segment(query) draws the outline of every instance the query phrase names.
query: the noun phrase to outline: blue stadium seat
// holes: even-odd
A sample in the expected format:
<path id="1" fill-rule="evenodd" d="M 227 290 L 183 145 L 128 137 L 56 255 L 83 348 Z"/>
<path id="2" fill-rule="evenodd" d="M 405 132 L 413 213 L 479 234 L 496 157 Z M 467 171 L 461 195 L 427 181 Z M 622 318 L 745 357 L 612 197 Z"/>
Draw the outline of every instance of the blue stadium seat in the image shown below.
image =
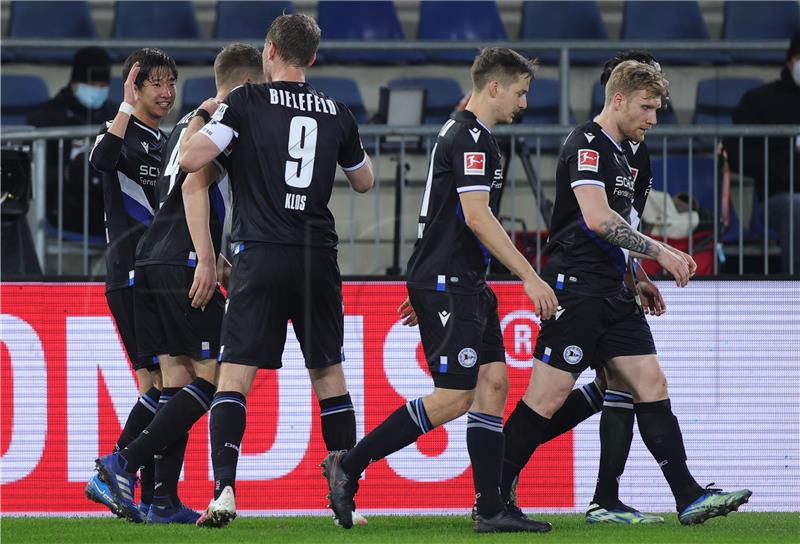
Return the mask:
<path id="1" fill-rule="evenodd" d="M 254 40 L 263 40 L 272 21 L 283 13 L 293 13 L 293 6 L 291 1 L 250 1 L 228 0 L 217 2 L 215 23 L 213 34 L 213 39 L 220 39 L 239 40 L 243 39 Z"/>
<path id="2" fill-rule="evenodd" d="M 533 81 L 530 91 L 527 96 L 528 106 L 522 113 L 521 123 L 526 124 L 553 125 L 560 124 L 559 119 L 560 97 L 560 82 L 554 79 L 538 78 Z M 556 137 L 541 137 L 541 147 L 542 151 L 550 152 L 557 151 L 560 147 L 563 139 Z M 569 117 L 569 124 L 575 125 L 575 116 L 570 108 Z M 535 150 L 537 137 L 528 138 L 531 148 Z"/>
<path id="3" fill-rule="evenodd" d="M 36 2 L 15 0 L 10 3 L 10 12 L 8 30 L 8 38 L 33 39 L 97 39 L 97 32 L 91 17 L 87 1 L 54 1 Z M 40 49 L 21 49 L 7 52 L 12 60 L 31 62 L 72 63 L 74 51 L 62 49 Z M 4 51 L 4 61 L 8 58 Z"/>
<path id="4" fill-rule="evenodd" d="M 524 1 L 520 34 L 520 40 L 562 40 L 567 41 L 590 40 L 608 40 L 608 33 L 604 24 L 596 0 L 588 1 L 564 1 L 560 2 L 544 1 Z M 570 51 L 570 64 L 591 65 L 602 65 L 614 52 L 592 51 Z M 534 51 L 528 53 L 536 56 L 543 64 L 557 64 L 560 54 L 556 51 L 539 52 Z"/>
<path id="5" fill-rule="evenodd" d="M 202 40 L 203 38 L 195 13 L 193 1 L 136 1 L 120 0 L 116 2 L 114 21 L 111 35 L 113 39 L 128 39 L 132 40 L 151 39 L 159 39 L 178 40 L 183 39 Z M 207 52 L 187 50 L 171 50 L 167 52 L 172 55 L 177 63 L 198 63 L 207 62 L 214 58 Z M 116 51 L 119 60 L 123 60 L 133 50 L 129 49 Z M 159 46 L 154 41 L 154 46 Z"/>
<path id="6" fill-rule="evenodd" d="M 423 0 L 420 5 L 418 40 L 450 41 L 471 40 L 486 42 L 507 40 L 507 35 L 495 1 L 439 1 Z M 478 49 L 470 51 L 459 51 L 449 52 L 429 51 L 426 56 L 430 62 L 453 63 L 471 63 L 478 53 Z"/>
<path id="7" fill-rule="evenodd" d="M 1 74 L 0 79 L 0 94 L 2 94 L 2 101 L 0 105 L 0 122 L 3 126 L 16 125 L 25 125 L 28 114 L 36 109 L 50 98 L 48 89 L 44 80 L 38 76 L 32 75 L 17 75 Z"/>
<path id="8" fill-rule="evenodd" d="M 393 3 L 384 1 L 324 1 L 318 3 L 318 21 L 322 31 L 323 40 L 352 40 L 359 41 L 382 40 L 406 40 Z M 380 64 L 411 63 L 423 62 L 425 58 L 422 53 L 411 51 L 359 51 L 325 50 L 324 45 L 317 60 L 328 63 L 357 63 Z"/>
<path id="9" fill-rule="evenodd" d="M 713 210 L 714 204 L 714 158 L 707 156 L 699 157 L 695 155 L 692 159 L 692 193 L 697 200 L 701 208 Z M 668 193 L 673 196 L 683 192 L 689 192 L 688 182 L 689 162 L 689 155 L 679 154 L 669 154 L 667 161 L 667 181 L 666 188 Z M 653 173 L 653 189 L 664 192 L 664 163 L 660 148 L 656 144 L 648 148 L 651 156 L 651 169 Z"/>
<path id="10" fill-rule="evenodd" d="M 750 41 L 771 40 L 789 40 L 795 32 L 800 31 L 800 4 L 796 1 L 729 1 L 725 2 L 722 38 L 726 40 L 746 40 Z M 785 50 L 772 52 L 766 51 L 731 51 L 731 57 L 735 62 L 757 64 L 782 64 L 785 57 Z"/>
<path id="11" fill-rule="evenodd" d="M 732 115 L 743 94 L 754 87 L 764 84 L 762 80 L 755 78 L 719 77 L 721 78 L 710 78 L 699 81 L 697 87 L 695 110 L 693 123 L 704 125 L 712 124 L 723 125 L 732 125 Z"/>
<path id="12" fill-rule="evenodd" d="M 352 79 L 344 77 L 313 77 L 306 80 L 315 89 L 348 106 L 359 124 L 368 123 L 368 115 L 362 99 L 362 97 L 356 82 Z"/>
<path id="13" fill-rule="evenodd" d="M 677 2 L 660 0 L 656 1 L 628 0 L 624 3 L 621 39 L 625 40 L 666 41 L 680 42 L 689 40 L 696 41 L 709 40 L 709 34 L 697 0 Z M 724 64 L 729 62 L 729 56 L 719 53 L 700 51 L 657 51 L 657 58 L 663 64 Z"/>
<path id="14" fill-rule="evenodd" d="M 423 123 L 440 125 L 447 121 L 450 115 L 464 94 L 459 83 L 455 80 L 450 78 L 428 77 L 410 77 L 391 80 L 387 85 L 391 88 L 400 88 L 417 87 L 426 89 L 426 107 L 423 119 Z"/>
<path id="15" fill-rule="evenodd" d="M 110 82 L 109 100 L 114 104 L 121 103 L 124 95 L 123 82 L 120 76 L 112 76 Z"/>
<path id="16" fill-rule="evenodd" d="M 186 79 L 183 84 L 182 91 L 179 96 L 181 103 L 180 116 L 182 117 L 200 105 L 203 101 L 216 95 L 216 88 L 214 76 L 207 76 L 205 77 L 198 77 Z"/>

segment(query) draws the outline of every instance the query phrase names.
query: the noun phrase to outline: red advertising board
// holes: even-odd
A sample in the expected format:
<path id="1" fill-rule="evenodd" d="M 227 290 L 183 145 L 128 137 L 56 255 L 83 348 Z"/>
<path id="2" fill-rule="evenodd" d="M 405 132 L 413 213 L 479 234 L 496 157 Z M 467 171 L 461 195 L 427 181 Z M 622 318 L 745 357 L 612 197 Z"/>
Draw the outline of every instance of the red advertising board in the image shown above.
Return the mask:
<path id="1" fill-rule="evenodd" d="M 90 512 L 103 510 L 83 497 L 83 489 L 97 455 L 110 452 L 137 394 L 133 374 L 111 319 L 101 284 L 30 284 L 0 284 L 0 473 L 3 513 Z M 318 465 L 325 453 L 319 422 L 319 409 L 311 390 L 296 341 L 291 333 L 280 372 L 261 371 L 248 399 L 248 421 L 239 465 L 238 510 L 282 513 L 323 511 L 326 491 Z M 349 282 L 344 285 L 346 376 L 356 407 L 359 436 L 370 430 L 404 402 L 428 393 L 432 389 L 417 330 L 401 326 L 396 310 L 406 296 L 404 284 L 395 282 Z M 467 423 L 463 417 L 420 438 L 416 444 L 367 468 L 358 497 L 359 510 L 467 512 L 473 503 L 472 479 L 464 436 Z M 574 508 L 573 436 L 569 433 L 539 448 L 520 485 L 520 504 L 534 508 Z M 538 324 L 518 283 L 493 284 L 499 300 L 511 386 L 507 414 L 521 397 L 528 380 Z M 206 416 L 192 429 L 180 491 L 185 503 L 195 508 L 205 507 L 212 493 Z M 61 500 L 41 501 L 57 492 Z"/>

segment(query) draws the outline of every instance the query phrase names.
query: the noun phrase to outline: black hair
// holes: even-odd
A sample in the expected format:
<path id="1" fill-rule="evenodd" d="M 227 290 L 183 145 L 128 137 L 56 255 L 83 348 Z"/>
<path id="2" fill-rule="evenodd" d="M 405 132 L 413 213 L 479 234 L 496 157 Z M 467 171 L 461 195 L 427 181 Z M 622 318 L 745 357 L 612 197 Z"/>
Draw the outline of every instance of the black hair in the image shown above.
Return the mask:
<path id="1" fill-rule="evenodd" d="M 650 65 L 661 71 L 660 65 L 653 55 L 649 52 L 644 50 L 625 50 L 619 52 L 611 59 L 605 63 L 603 71 L 600 80 L 601 85 L 605 86 L 613 70 L 622 62 L 630 60 Z"/>
<path id="2" fill-rule="evenodd" d="M 140 88 L 146 80 L 150 79 L 151 73 L 158 71 L 160 69 L 165 69 L 171 72 L 173 77 L 177 80 L 178 73 L 175 61 L 169 54 L 158 48 L 142 48 L 131 53 L 126 59 L 123 65 L 123 73 L 122 78 L 125 82 L 133 66 L 137 61 L 140 65 L 140 70 L 134 83 L 137 88 Z"/>

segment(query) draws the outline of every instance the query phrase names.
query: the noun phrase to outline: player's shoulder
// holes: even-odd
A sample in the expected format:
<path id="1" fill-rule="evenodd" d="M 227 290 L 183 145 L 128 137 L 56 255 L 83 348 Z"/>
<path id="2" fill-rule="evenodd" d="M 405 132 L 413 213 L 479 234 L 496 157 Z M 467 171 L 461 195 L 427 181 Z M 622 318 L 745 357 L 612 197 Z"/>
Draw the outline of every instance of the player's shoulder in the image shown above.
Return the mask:
<path id="1" fill-rule="evenodd" d="M 484 125 L 480 121 L 472 112 L 465 110 L 454 114 L 441 128 L 439 134 L 439 138 L 453 143 L 459 146 L 464 146 L 474 148 L 490 147 L 490 142 L 493 137 L 490 130 Z"/>
<path id="2" fill-rule="evenodd" d="M 593 149 L 597 151 L 602 151 L 605 146 L 607 139 L 603 133 L 602 129 L 598 124 L 593 121 L 587 121 L 587 122 L 577 126 L 572 131 L 567 137 L 562 148 L 562 154 L 574 154 L 580 149 Z"/>

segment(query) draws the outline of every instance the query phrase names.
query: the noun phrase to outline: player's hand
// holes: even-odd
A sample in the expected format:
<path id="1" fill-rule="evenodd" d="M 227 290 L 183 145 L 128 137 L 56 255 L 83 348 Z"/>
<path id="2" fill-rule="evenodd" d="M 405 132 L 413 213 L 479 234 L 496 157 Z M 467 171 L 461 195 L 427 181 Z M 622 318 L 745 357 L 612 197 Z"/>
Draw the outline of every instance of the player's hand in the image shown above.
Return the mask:
<path id="1" fill-rule="evenodd" d="M 409 298 L 406 299 L 396 311 L 401 315 L 402 325 L 412 327 L 418 325 L 418 320 L 417 315 L 414 309 L 411 305 Z"/>
<path id="2" fill-rule="evenodd" d="M 217 285 L 216 268 L 214 261 L 199 261 L 195 269 L 193 282 L 188 295 L 192 301 L 190 305 L 194 308 L 204 308 L 212 298 Z"/>
<path id="3" fill-rule="evenodd" d="M 208 111 L 209 115 L 214 115 L 219 106 L 220 102 L 215 98 L 209 98 L 204 101 L 198 108 Z"/>
<path id="4" fill-rule="evenodd" d="M 133 106 L 135 106 L 138 99 L 138 92 L 135 85 L 136 79 L 140 71 L 141 67 L 140 63 L 136 61 L 133 65 L 123 86 L 123 101 Z"/>
<path id="5" fill-rule="evenodd" d="M 697 269 L 697 265 L 693 258 L 688 254 L 673 247 L 666 244 L 662 244 L 669 250 L 682 259 L 686 262 L 688 267 L 689 267 L 690 277 L 693 277 Z"/>
<path id="6" fill-rule="evenodd" d="M 552 288 L 538 276 L 534 276 L 522 282 L 526 294 L 535 306 L 535 313 L 543 320 L 550 319 L 554 314 L 558 306 L 558 301 Z"/>
<path id="7" fill-rule="evenodd" d="M 691 276 L 688 262 L 679 255 L 667 248 L 663 248 L 658 254 L 657 261 L 674 279 L 678 287 L 682 287 L 686 286 Z"/>
<path id="8" fill-rule="evenodd" d="M 660 316 L 666 312 L 666 305 L 660 291 L 655 284 L 648 280 L 642 280 L 637 283 L 636 287 L 636 291 L 641 301 L 644 312 L 648 315 Z"/>

